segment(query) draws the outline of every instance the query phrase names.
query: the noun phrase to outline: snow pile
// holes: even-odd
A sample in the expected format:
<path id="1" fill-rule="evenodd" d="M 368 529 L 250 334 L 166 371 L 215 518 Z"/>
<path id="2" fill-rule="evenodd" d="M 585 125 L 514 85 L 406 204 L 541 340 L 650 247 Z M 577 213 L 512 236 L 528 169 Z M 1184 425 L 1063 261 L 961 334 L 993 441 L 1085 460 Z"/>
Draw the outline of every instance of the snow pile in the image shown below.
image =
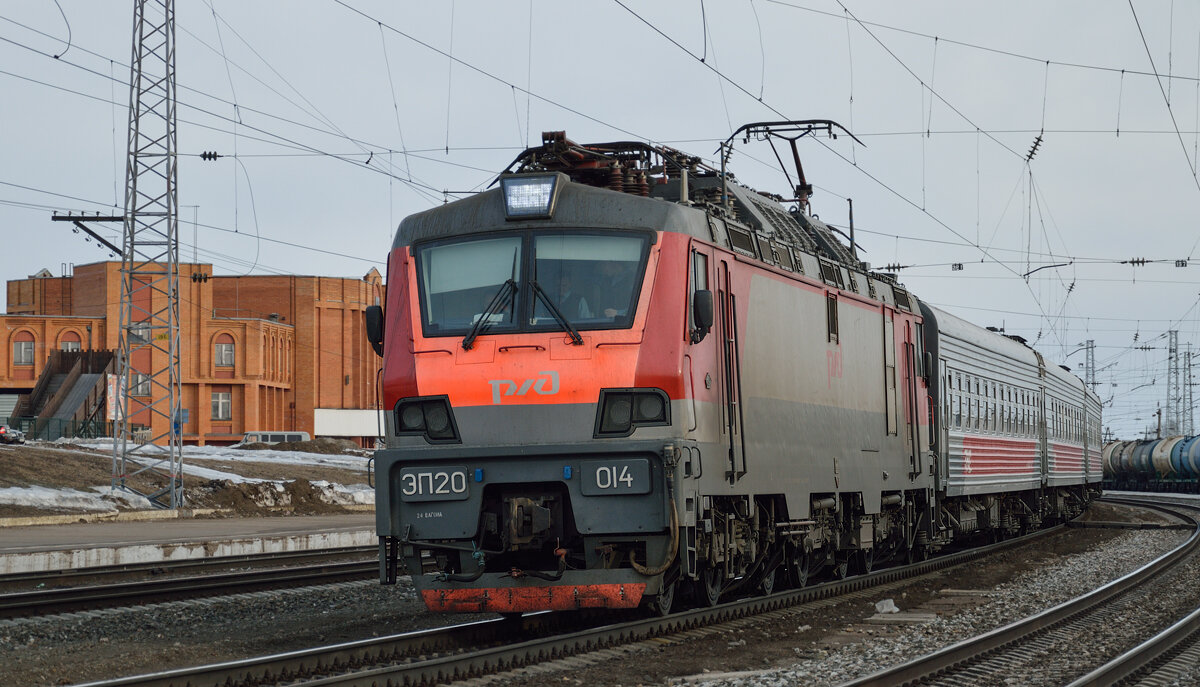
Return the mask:
<path id="1" fill-rule="evenodd" d="M 131 494 L 120 492 L 112 493 L 109 486 L 93 487 L 96 492 L 85 492 L 70 488 L 56 489 L 40 486 L 0 488 L 0 504 L 32 507 L 46 509 L 65 509 L 88 512 L 112 512 L 117 510 L 119 506 L 126 508 L 147 508 L 148 504 L 145 498 Z"/>
<path id="2" fill-rule="evenodd" d="M 359 455 L 328 454 L 297 451 L 280 451 L 268 449 L 251 450 L 222 446 L 196 446 L 186 445 L 182 447 L 185 471 L 192 475 L 190 469 L 189 461 L 200 460 L 219 460 L 225 462 L 248 461 L 262 463 L 312 465 L 361 471 L 365 473 L 367 469 L 368 457 Z M 54 442 L 109 451 L 113 450 L 113 440 L 109 438 L 87 439 L 64 439 Z M 165 448 L 149 445 L 139 451 L 149 456 L 160 455 L 166 452 Z"/>
<path id="3" fill-rule="evenodd" d="M 195 495 L 212 496 L 215 502 L 207 505 L 242 510 L 252 507 L 273 509 L 301 505 L 310 510 L 330 506 L 368 506 L 374 504 L 374 489 L 366 484 L 368 456 L 237 448 L 216 446 L 183 446 L 182 451 L 183 474 L 202 481 L 204 485 Z M 99 494 L 68 488 L 31 487 L 0 488 L 0 504 L 82 512 L 109 512 L 121 509 L 144 509 L 150 506 L 144 497 L 112 490 L 107 486 L 94 488 Z M 288 474 L 287 466 L 310 466 L 334 468 L 362 473 L 362 483 L 347 485 L 321 480 L 310 483 L 304 480 L 267 479 L 244 476 L 236 472 L 238 463 L 267 463 L 281 466 L 280 475 Z M 63 438 L 52 442 L 31 442 L 57 446 L 68 452 L 79 447 L 111 453 L 114 443 L 112 438 L 85 439 Z M 127 459 L 148 466 L 162 459 L 167 449 L 149 444 Z M 232 491 L 223 499 L 214 493 L 223 490 Z M 221 465 L 208 468 L 213 462 Z"/>

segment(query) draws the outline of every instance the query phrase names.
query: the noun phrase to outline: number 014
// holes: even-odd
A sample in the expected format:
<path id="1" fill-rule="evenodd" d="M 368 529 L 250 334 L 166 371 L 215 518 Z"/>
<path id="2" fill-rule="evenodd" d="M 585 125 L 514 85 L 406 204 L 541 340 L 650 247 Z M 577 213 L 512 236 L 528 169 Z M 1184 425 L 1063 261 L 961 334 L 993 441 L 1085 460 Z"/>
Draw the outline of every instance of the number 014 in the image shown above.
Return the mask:
<path id="1" fill-rule="evenodd" d="M 596 486 L 601 489 L 615 489 L 620 488 L 622 484 L 627 488 L 632 488 L 634 480 L 630 473 L 628 464 L 619 466 L 598 466 L 595 473 Z"/>

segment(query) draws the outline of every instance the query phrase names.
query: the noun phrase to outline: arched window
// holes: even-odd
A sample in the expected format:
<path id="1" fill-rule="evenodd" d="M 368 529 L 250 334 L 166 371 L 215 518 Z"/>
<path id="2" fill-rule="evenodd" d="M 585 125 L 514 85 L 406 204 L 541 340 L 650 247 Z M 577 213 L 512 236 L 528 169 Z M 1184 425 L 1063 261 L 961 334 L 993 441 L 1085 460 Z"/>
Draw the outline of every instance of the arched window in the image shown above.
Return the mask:
<path id="1" fill-rule="evenodd" d="M 62 336 L 60 342 L 60 347 L 62 351 L 81 351 L 81 339 L 79 333 L 72 331 L 67 331 Z"/>
<path id="2" fill-rule="evenodd" d="M 214 354 L 214 365 L 218 367 L 235 367 L 235 344 L 232 336 L 228 334 L 221 334 L 216 338 Z"/>
<path id="3" fill-rule="evenodd" d="M 17 332 L 13 339 L 13 365 L 25 365 L 32 366 L 34 363 L 34 356 L 35 342 L 33 334 L 27 331 Z"/>

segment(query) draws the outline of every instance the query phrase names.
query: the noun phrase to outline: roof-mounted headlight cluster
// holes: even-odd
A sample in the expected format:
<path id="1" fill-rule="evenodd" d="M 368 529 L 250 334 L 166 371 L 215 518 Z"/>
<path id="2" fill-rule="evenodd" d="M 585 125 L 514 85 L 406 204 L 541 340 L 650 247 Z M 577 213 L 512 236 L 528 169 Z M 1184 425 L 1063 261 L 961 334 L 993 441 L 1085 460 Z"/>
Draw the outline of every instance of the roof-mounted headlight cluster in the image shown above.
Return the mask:
<path id="1" fill-rule="evenodd" d="M 446 396 L 405 398 L 398 401 L 394 409 L 395 430 L 397 435 L 422 435 L 431 443 L 458 443 L 460 440 L 452 409 Z"/>
<path id="2" fill-rule="evenodd" d="M 670 424 L 670 408 L 669 399 L 664 391 L 657 389 L 606 389 L 601 391 L 594 435 L 598 437 L 620 437 L 629 436 L 638 426 L 661 426 Z"/>
<path id="3" fill-rule="evenodd" d="M 511 220 L 537 219 L 550 218 L 553 214 L 562 175 L 555 173 L 535 175 L 502 177 L 500 181 L 504 198 L 506 219 Z"/>

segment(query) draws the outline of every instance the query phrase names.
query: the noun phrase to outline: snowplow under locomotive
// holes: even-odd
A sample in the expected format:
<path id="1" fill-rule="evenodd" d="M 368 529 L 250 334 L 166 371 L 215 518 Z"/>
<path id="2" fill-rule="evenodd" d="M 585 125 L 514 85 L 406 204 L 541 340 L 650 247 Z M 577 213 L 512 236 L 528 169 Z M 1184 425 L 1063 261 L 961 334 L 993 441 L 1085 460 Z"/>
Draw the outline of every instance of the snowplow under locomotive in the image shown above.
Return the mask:
<path id="1" fill-rule="evenodd" d="M 376 506 L 383 583 L 395 582 L 402 559 L 426 605 L 436 611 L 519 611 L 648 605 L 666 613 L 681 589 L 703 603 L 716 603 L 725 593 L 805 584 L 812 573 L 869 570 L 877 559 L 919 557 L 974 533 L 1012 533 L 1074 516 L 1099 491 L 1099 403 L 1081 382 L 1021 343 L 981 329 L 922 303 L 887 275 L 871 272 L 827 225 L 809 214 L 803 171 L 793 200 L 763 195 L 676 149 L 637 143 L 576 145 L 558 131 L 518 157 L 497 188 L 408 217 L 400 224 L 390 257 L 386 308 L 368 311 L 368 334 L 383 359 L 382 394 L 388 417 L 386 447 L 376 452 Z M 837 125 L 816 121 L 755 125 L 745 131 L 757 136 L 795 137 Z M 423 554 L 437 563 L 437 573 L 421 574 Z"/>

